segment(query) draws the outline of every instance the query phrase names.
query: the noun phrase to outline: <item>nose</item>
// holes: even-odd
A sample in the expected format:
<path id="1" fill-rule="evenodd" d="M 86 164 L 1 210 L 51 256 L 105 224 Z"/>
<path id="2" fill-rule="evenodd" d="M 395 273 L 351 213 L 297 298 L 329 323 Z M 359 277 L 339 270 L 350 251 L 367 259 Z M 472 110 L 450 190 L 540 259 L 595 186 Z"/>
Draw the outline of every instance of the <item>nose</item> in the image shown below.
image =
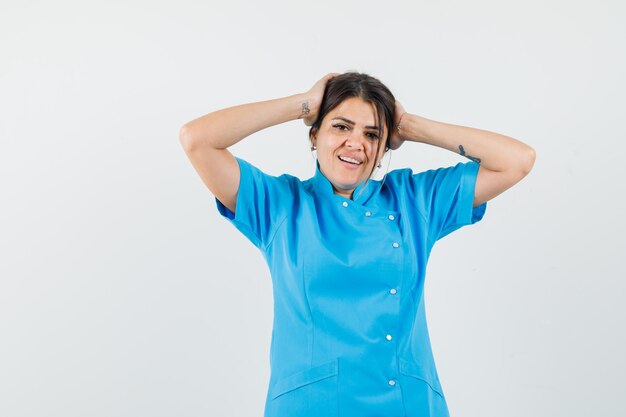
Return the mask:
<path id="1" fill-rule="evenodd" d="M 352 131 L 348 136 L 346 140 L 346 146 L 349 148 L 359 150 L 363 150 L 364 148 L 364 140 L 359 132 L 355 131 Z"/>

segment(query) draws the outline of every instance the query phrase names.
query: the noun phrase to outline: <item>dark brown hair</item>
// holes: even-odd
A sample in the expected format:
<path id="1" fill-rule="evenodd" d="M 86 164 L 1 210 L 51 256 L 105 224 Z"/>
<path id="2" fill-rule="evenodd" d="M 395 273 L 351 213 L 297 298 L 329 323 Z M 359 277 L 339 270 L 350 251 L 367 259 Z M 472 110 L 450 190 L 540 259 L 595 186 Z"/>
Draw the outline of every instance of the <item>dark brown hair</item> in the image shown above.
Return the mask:
<path id="1" fill-rule="evenodd" d="M 309 133 L 310 138 L 318 131 L 325 116 L 342 102 L 347 99 L 357 97 L 367 102 L 372 103 L 375 107 L 378 120 L 379 134 L 380 140 L 386 140 L 385 152 L 389 149 L 387 145 L 393 128 L 395 116 L 395 98 L 389 89 L 377 79 L 365 73 L 351 72 L 346 72 L 331 79 L 327 82 L 317 119 L 311 126 Z M 383 139 L 383 121 L 387 132 L 387 137 Z M 378 143 L 375 159 L 377 161 L 380 148 Z M 375 163 L 369 176 L 371 176 L 376 166 Z"/>

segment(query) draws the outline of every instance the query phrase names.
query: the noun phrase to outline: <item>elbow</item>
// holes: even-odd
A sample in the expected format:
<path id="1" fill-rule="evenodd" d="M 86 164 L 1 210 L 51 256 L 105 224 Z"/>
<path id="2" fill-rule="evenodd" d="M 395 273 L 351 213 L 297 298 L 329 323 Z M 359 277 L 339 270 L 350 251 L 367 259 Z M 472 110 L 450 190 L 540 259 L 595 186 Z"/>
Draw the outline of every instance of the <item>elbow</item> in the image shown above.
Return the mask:
<path id="1" fill-rule="evenodd" d="M 524 176 L 528 175 L 532 169 L 535 163 L 536 158 L 536 154 L 535 149 L 527 145 L 523 155 L 522 160 L 521 168 Z"/>
<path id="2" fill-rule="evenodd" d="M 212 133 L 208 131 L 201 131 L 198 127 L 192 128 L 191 124 L 187 123 L 180 128 L 179 135 L 179 140 L 185 151 L 188 153 L 197 149 L 221 149 L 215 143 Z"/>
<path id="3" fill-rule="evenodd" d="M 535 150 L 532 147 L 525 145 L 523 149 L 520 150 L 516 157 L 514 167 L 510 172 L 516 178 L 516 182 L 520 181 L 529 174 L 533 167 L 535 162 L 536 156 Z"/>
<path id="4" fill-rule="evenodd" d="M 187 125 L 185 124 L 180 128 L 179 133 L 179 139 L 180 143 L 184 146 L 189 142 L 189 129 Z"/>
<path id="5" fill-rule="evenodd" d="M 180 128 L 179 135 L 179 141 L 185 150 L 185 151 L 189 151 L 192 148 L 193 144 L 193 140 L 191 134 L 190 128 L 187 123 Z"/>

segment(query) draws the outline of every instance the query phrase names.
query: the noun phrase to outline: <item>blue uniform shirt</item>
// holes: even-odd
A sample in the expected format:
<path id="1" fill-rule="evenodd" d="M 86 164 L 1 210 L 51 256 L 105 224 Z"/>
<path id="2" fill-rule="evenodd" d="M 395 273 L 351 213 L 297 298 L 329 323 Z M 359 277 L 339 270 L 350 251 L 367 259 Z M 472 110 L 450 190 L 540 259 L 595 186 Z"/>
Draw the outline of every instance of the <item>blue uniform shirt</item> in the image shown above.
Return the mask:
<path id="1" fill-rule="evenodd" d="M 382 181 L 369 180 L 357 187 L 351 200 L 335 194 L 331 184 L 318 168 L 313 178 L 303 181 L 291 175 L 271 176 L 238 158 L 241 175 L 235 214 L 217 201 L 218 210 L 262 251 L 271 272 L 274 301 L 274 318 L 270 352 L 271 372 L 264 417 L 405 417 L 448 416 L 448 410 L 436 369 L 427 329 L 423 293 L 426 264 L 434 242 L 460 227 L 479 221 L 484 215 L 486 203 L 473 209 L 474 187 L 479 166 L 475 161 L 415 174 L 409 169 L 394 170 Z"/>

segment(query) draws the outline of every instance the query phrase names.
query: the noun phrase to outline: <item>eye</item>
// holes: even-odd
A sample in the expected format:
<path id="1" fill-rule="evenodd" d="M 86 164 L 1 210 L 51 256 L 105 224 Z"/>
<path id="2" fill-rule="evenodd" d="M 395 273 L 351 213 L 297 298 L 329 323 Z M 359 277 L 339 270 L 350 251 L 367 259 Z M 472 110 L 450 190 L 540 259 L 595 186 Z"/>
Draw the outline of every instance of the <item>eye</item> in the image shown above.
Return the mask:
<path id="1" fill-rule="evenodd" d="M 346 125 L 342 124 L 336 124 L 332 125 L 332 126 L 340 130 L 346 130 L 349 128 Z"/>
<path id="2" fill-rule="evenodd" d="M 379 138 L 378 134 L 372 132 L 368 132 L 366 135 L 369 137 L 367 138 L 374 139 L 380 139 L 380 136 Z"/>

